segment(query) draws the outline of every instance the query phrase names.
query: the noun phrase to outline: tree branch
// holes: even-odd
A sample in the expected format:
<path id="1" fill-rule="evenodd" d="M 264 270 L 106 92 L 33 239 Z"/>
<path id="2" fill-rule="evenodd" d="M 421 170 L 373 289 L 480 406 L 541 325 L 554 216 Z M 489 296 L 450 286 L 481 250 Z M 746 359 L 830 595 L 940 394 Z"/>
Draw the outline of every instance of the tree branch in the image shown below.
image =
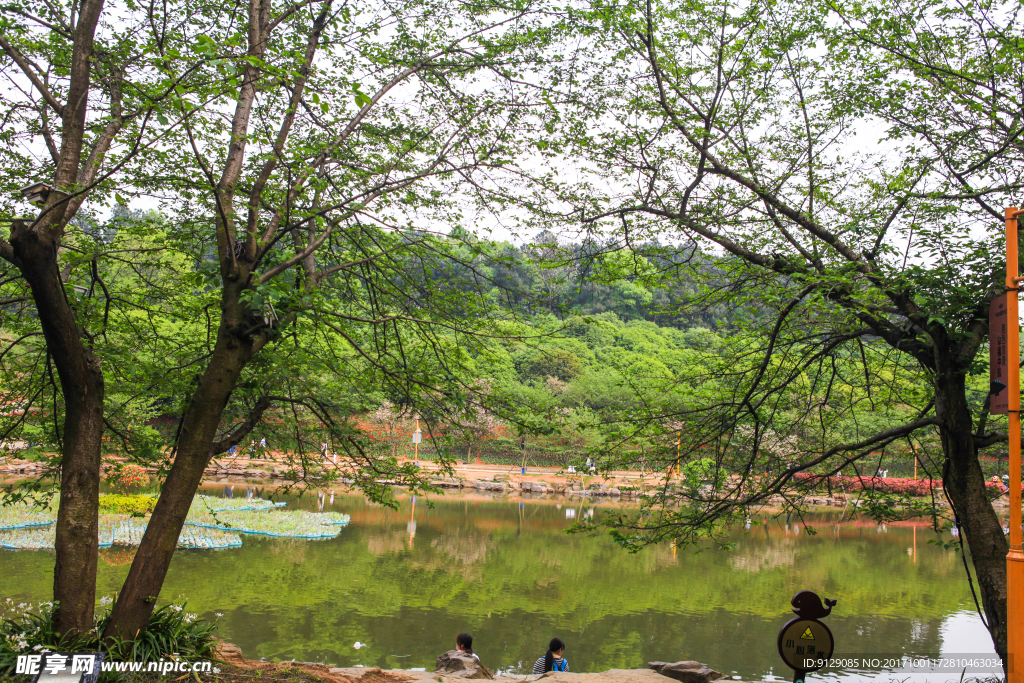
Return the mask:
<path id="1" fill-rule="evenodd" d="M 272 403 L 271 397 L 267 394 L 263 394 L 259 398 L 243 422 L 235 426 L 226 437 L 211 444 L 208 460 L 226 451 L 232 446 L 236 445 L 252 431 L 261 419 L 265 411 Z"/>
<path id="2" fill-rule="evenodd" d="M 59 103 L 33 69 L 30 61 L 22 55 L 2 36 L 0 36 L 0 49 L 3 49 L 20 68 L 25 75 L 29 78 L 33 85 L 45 100 L 56 113 L 62 116 L 64 115 L 64 106 Z"/>

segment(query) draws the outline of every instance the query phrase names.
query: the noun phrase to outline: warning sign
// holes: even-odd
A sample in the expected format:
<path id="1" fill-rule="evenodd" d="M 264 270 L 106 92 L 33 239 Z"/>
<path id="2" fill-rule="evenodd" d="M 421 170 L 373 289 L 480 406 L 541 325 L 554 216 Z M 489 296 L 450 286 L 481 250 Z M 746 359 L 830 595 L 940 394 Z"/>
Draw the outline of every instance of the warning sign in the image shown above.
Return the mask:
<path id="1" fill-rule="evenodd" d="M 805 672 L 815 671 L 825 666 L 833 654 L 834 642 L 831 632 L 825 624 L 818 620 L 797 618 L 787 623 L 781 630 L 778 637 L 778 650 L 786 665 L 795 670 Z"/>

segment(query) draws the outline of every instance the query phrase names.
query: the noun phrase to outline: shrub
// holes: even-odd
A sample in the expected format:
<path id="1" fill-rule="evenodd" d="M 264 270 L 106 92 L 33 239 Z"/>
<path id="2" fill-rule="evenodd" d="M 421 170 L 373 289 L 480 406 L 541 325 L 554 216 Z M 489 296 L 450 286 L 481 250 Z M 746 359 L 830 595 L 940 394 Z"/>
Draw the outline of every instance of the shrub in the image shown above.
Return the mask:
<path id="1" fill-rule="evenodd" d="M 826 479 L 833 490 L 848 492 L 868 490 L 907 496 L 929 496 L 932 490 L 942 489 L 942 481 L 937 479 L 886 478 L 874 477 L 836 476 L 827 477 L 806 473 L 795 473 L 794 478 L 798 483 L 807 488 L 820 490 L 826 486 Z M 1000 482 L 989 480 L 986 484 L 986 491 L 989 497 L 994 499 L 1004 494 L 1009 489 Z"/>
<path id="2" fill-rule="evenodd" d="M 146 630 L 132 643 L 117 643 L 108 648 L 101 645 L 101 635 L 109 618 L 109 610 L 105 609 L 97 617 L 94 628 L 89 632 L 75 637 L 59 636 L 53 630 L 54 604 L 49 602 L 41 603 L 34 609 L 32 605 L 16 605 L 8 599 L 6 603 L 0 603 L 0 612 L 4 613 L 0 621 L 0 681 L 14 676 L 16 659 L 19 654 L 36 654 L 43 651 L 106 651 L 108 660 L 125 661 L 131 660 L 147 662 L 167 658 L 176 653 L 176 659 L 187 661 L 214 660 L 215 640 L 213 636 L 216 625 L 185 611 L 185 604 L 169 604 L 155 610 L 150 619 Z"/>
<path id="3" fill-rule="evenodd" d="M 940 480 L 903 478 L 861 477 L 841 475 L 826 477 L 809 473 L 796 473 L 793 479 L 809 488 L 814 489 L 820 489 L 826 487 L 826 482 L 834 490 L 845 492 L 851 492 L 865 490 L 870 490 L 909 496 L 928 496 L 933 489 L 939 489 L 943 486 Z"/>
<path id="4" fill-rule="evenodd" d="M 117 491 L 123 493 L 127 493 L 130 488 L 144 486 L 148 485 L 150 481 L 145 469 L 140 466 L 133 464 L 125 464 L 110 470 L 107 476 L 107 482 Z"/>
<path id="5" fill-rule="evenodd" d="M 99 496 L 99 513 L 104 514 L 128 514 L 136 517 L 140 517 L 151 512 L 155 506 L 157 499 L 151 496 L 143 495 L 104 494 Z"/>

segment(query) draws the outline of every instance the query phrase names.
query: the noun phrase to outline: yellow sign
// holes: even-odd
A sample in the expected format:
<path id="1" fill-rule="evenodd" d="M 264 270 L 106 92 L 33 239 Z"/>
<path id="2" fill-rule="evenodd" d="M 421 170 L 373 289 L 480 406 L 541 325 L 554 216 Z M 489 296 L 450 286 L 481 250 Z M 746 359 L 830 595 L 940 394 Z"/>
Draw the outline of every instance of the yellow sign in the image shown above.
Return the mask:
<path id="1" fill-rule="evenodd" d="M 834 641 L 831 633 L 827 626 L 818 620 L 797 618 L 786 623 L 780 631 L 778 638 L 778 650 L 784 662 L 793 670 L 805 673 L 818 670 L 826 666 L 833 653 Z"/>

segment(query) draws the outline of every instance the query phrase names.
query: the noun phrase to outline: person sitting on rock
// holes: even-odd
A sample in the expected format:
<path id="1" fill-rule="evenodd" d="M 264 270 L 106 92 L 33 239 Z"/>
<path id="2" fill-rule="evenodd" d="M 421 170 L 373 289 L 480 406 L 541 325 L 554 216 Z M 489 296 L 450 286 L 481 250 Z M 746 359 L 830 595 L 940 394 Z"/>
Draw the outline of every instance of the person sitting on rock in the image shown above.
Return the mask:
<path id="1" fill-rule="evenodd" d="M 434 673 L 444 676 L 450 676 L 467 679 L 494 679 L 493 672 L 483 666 L 476 654 L 472 652 L 472 636 L 464 633 L 458 635 L 456 639 L 457 649 L 446 652 L 437 658 Z"/>
<path id="2" fill-rule="evenodd" d="M 475 658 L 477 662 L 480 662 L 479 658 L 472 650 L 473 637 L 469 634 L 465 633 L 458 634 L 456 639 L 457 651 L 471 657 Z"/>
<path id="3" fill-rule="evenodd" d="M 545 655 L 537 659 L 532 670 L 532 674 L 543 674 L 550 671 L 569 671 L 567 660 L 562 657 L 565 647 L 564 641 L 556 637 L 551 640 L 549 644 L 549 648 Z"/>

